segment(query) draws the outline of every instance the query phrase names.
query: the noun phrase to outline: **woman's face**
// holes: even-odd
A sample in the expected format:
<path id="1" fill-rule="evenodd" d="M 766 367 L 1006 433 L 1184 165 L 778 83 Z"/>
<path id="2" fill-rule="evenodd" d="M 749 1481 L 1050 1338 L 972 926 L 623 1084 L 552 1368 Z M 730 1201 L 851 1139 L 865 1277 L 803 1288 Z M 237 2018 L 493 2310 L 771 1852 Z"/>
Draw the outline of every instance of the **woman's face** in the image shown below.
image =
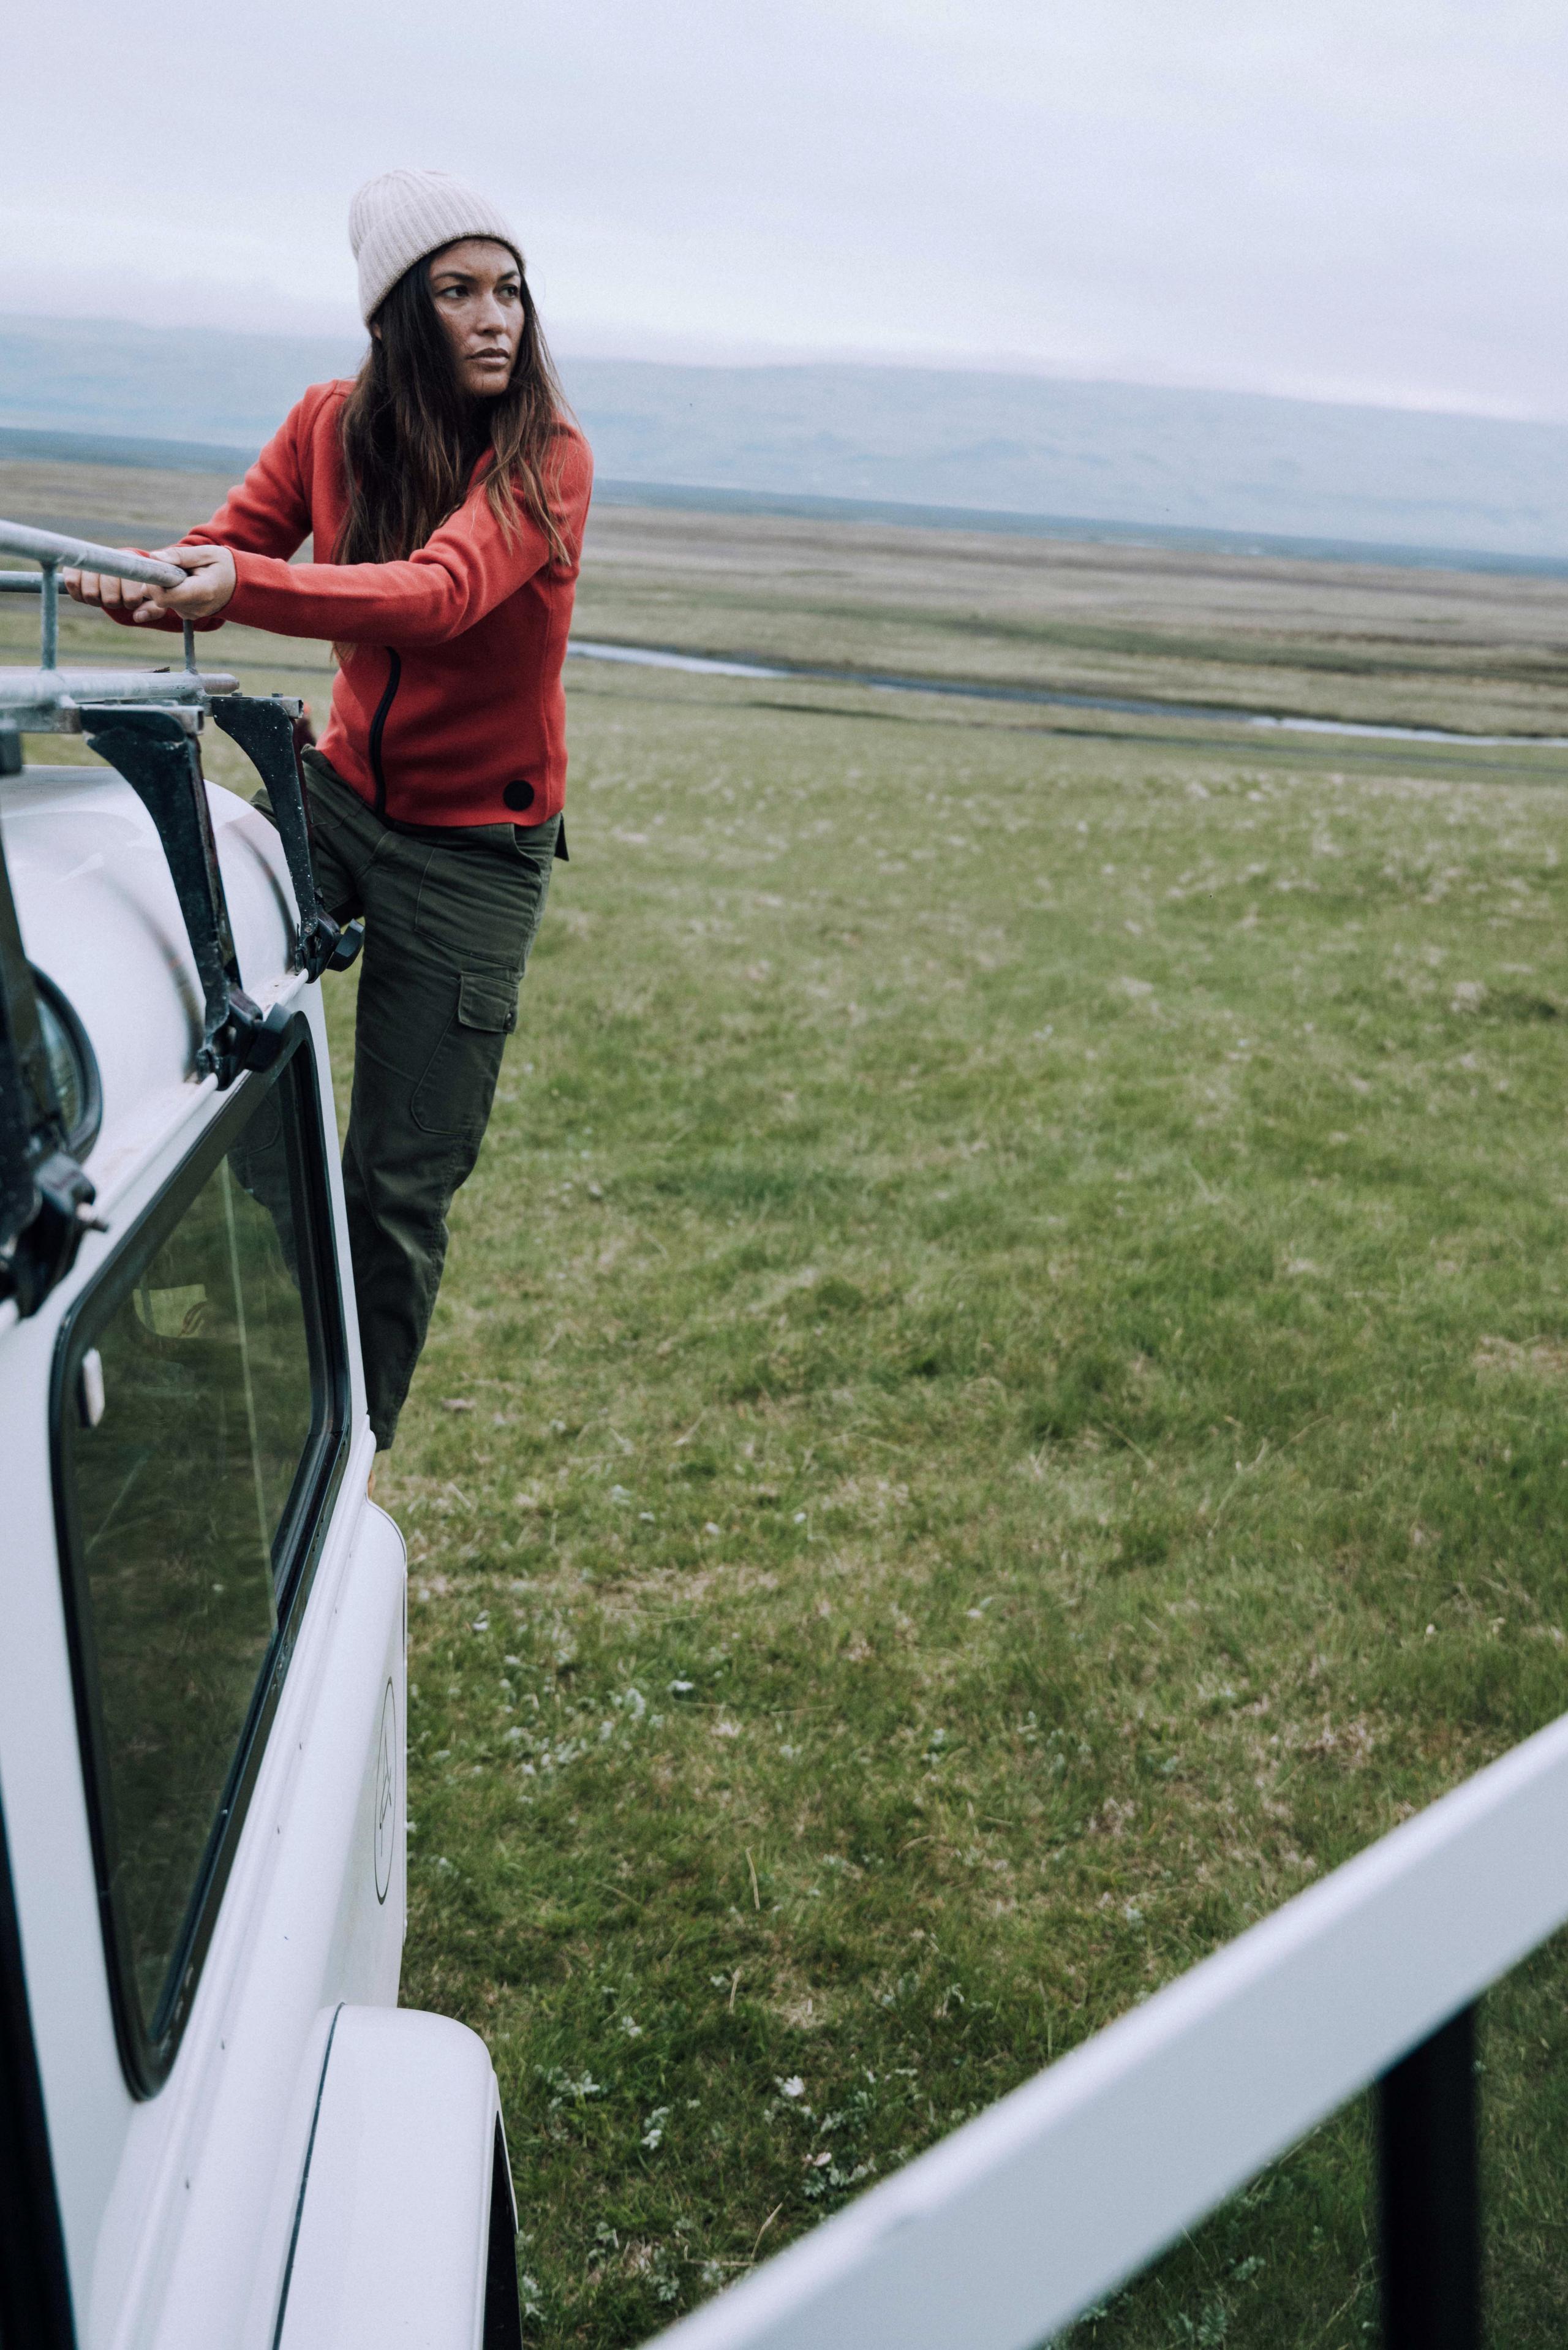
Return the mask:
<path id="1" fill-rule="evenodd" d="M 516 259 L 505 245 L 488 239 L 468 238 L 441 249 L 427 264 L 428 282 L 438 317 L 451 341 L 459 384 L 472 398 L 494 398 L 509 384 L 524 328 L 522 283 Z"/>

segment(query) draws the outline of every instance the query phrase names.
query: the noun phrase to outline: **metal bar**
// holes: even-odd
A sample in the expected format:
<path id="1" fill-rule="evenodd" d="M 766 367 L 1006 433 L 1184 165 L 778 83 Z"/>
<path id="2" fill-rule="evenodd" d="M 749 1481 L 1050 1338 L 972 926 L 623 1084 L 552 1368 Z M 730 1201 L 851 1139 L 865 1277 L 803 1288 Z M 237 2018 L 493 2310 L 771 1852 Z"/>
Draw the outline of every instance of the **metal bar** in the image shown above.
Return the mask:
<path id="1" fill-rule="evenodd" d="M 43 580 L 42 571 L 30 572 L 0 572 L 0 593 L 15 593 L 36 594 L 41 591 Z"/>
<path id="2" fill-rule="evenodd" d="M 115 701 L 192 703 L 201 707 L 209 697 L 237 692 L 240 682 L 232 673 L 163 670 L 27 670 L 0 668 L 0 711 Z"/>
<path id="3" fill-rule="evenodd" d="M 1413 2049 L 1568 1919 L 1568 1716 L 1563 1717 L 1359 1855 L 659 2338 L 670 2350 L 1026 2350 L 1059 2331 Z"/>
<path id="4" fill-rule="evenodd" d="M 1481 2282 L 1474 2006 L 1460 2011 L 1383 2076 L 1378 2085 L 1378 2126 L 1384 2350 L 1480 2350 Z"/>
<path id="5" fill-rule="evenodd" d="M 78 567 L 169 588 L 182 584 L 188 575 L 178 567 L 130 551 L 109 547 L 96 543 L 0 519 L 0 552 L 32 558 L 41 564 Z"/>
<path id="6" fill-rule="evenodd" d="M 168 588 L 182 584 L 188 575 L 181 568 L 128 550 L 111 548 L 64 535 L 0 519 L 0 552 L 32 556 L 42 567 L 37 589 L 41 596 L 40 669 L 49 676 L 57 669 L 58 634 L 58 570 L 63 567 L 78 567 Z M 187 672 L 195 673 L 194 641 L 191 624 L 183 624 L 184 664 Z"/>
<path id="7" fill-rule="evenodd" d="M 40 667 L 45 672 L 54 673 L 57 671 L 59 586 L 57 567 L 50 561 L 45 564 L 42 573 L 40 638 Z"/>

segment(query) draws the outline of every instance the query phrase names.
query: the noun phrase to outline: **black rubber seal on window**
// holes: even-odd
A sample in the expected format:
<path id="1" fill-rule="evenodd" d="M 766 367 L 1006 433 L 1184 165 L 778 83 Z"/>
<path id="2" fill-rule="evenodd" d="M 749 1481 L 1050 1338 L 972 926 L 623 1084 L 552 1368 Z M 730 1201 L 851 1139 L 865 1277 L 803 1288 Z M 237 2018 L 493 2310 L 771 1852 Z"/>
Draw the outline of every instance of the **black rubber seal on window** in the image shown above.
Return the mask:
<path id="1" fill-rule="evenodd" d="M 124 2074 L 133 2095 L 154 2095 L 169 2074 L 194 1998 L 200 1974 L 347 1461 L 350 1404 L 347 1344 L 315 1057 L 306 1018 L 297 1014 L 279 1058 L 269 1069 L 243 1076 L 177 1170 L 132 1224 L 67 1314 L 56 1344 L 50 1404 L 54 1500 L 75 1700 L 113 2020 Z M 274 1546 L 279 1625 L 257 1682 L 194 1884 L 158 2008 L 150 2022 L 142 2014 L 124 1921 L 114 1892 L 119 1865 L 109 1809 L 92 1625 L 70 1466 L 79 1362 L 94 1338 L 104 1299 L 118 1291 L 128 1262 L 148 1257 L 161 1243 L 265 1099 L 286 1084 L 296 1095 L 300 1115 L 285 1120 L 299 1223 L 299 1264 L 312 1366 L 312 1428 Z"/>

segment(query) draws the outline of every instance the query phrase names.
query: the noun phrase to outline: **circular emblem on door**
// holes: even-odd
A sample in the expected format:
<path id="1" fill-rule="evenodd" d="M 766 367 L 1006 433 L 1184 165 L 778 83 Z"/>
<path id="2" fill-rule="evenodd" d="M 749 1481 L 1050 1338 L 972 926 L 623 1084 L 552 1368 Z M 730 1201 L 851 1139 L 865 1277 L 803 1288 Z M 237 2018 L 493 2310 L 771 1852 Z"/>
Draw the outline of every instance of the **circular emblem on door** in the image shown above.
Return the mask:
<path id="1" fill-rule="evenodd" d="M 385 1689 L 380 1721 L 375 1792 L 374 1858 L 376 1890 L 379 1902 L 385 1902 L 389 1887 L 396 1843 L 398 1787 L 396 1702 L 392 1681 L 389 1679 Z"/>

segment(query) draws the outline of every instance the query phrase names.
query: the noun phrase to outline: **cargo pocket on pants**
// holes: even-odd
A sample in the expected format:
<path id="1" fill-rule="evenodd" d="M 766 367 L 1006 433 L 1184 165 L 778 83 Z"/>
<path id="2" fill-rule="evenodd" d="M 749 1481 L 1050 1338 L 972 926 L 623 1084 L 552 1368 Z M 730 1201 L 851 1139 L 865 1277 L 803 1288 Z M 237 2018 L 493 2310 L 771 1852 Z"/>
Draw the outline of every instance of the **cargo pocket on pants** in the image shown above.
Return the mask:
<path id="1" fill-rule="evenodd" d="M 414 1123 L 429 1134 L 464 1138 L 477 1148 L 488 1118 L 505 1039 L 516 1027 L 519 979 L 512 973 L 490 972 L 462 973 L 458 980 L 456 1004 L 411 1100 Z"/>

